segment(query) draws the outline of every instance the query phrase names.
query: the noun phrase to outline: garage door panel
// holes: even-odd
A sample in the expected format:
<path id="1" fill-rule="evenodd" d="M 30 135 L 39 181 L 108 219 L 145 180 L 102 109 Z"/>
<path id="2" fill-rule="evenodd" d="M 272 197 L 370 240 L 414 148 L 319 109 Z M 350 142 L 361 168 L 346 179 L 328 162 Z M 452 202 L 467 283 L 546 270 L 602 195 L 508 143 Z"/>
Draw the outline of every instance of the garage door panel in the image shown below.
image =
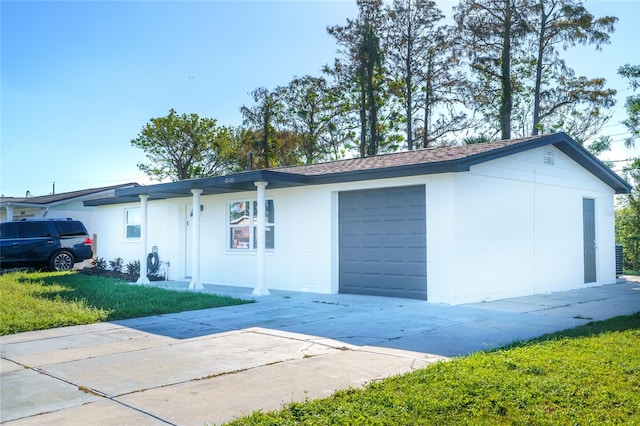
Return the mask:
<path id="1" fill-rule="evenodd" d="M 410 249 L 406 248 L 402 250 L 393 250 L 386 253 L 385 260 L 388 261 L 400 262 L 404 263 L 406 262 L 413 263 L 415 262 L 422 263 L 425 261 L 424 257 L 424 247 L 418 249 Z"/>
<path id="2" fill-rule="evenodd" d="M 364 194 L 363 194 L 361 203 L 359 203 L 360 210 L 369 211 L 379 209 L 384 207 L 384 201 L 381 195 L 374 192 L 369 192 Z"/>
<path id="3" fill-rule="evenodd" d="M 339 194 L 340 253 L 339 258 L 340 280 L 340 292 L 346 293 L 415 298 L 426 300 L 426 227 L 425 190 L 424 186 L 407 187 L 345 192 Z"/>

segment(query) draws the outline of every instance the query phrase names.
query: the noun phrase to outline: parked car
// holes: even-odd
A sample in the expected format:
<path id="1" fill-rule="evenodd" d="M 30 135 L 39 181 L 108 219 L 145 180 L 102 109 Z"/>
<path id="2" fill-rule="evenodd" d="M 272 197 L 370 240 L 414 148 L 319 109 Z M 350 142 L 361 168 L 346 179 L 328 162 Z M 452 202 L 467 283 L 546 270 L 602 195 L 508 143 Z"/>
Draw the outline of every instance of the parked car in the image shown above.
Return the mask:
<path id="1" fill-rule="evenodd" d="M 77 263 L 93 257 L 91 238 L 82 222 L 70 218 L 62 219 L 36 218 L 0 223 L 0 267 L 5 268 L 25 266 L 30 267 L 46 267 L 51 270 L 58 271 L 70 270 Z"/>

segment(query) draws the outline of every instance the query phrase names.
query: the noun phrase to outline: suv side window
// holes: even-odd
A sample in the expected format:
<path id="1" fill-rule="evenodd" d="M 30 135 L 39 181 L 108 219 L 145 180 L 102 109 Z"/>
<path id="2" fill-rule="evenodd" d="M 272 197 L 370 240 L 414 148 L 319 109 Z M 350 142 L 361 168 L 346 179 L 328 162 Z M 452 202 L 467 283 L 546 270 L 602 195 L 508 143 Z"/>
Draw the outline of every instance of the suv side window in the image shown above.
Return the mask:
<path id="1" fill-rule="evenodd" d="M 19 223 L 13 222 L 9 222 L 0 224 L 0 239 L 15 239 L 19 237 Z"/>
<path id="2" fill-rule="evenodd" d="M 50 237 L 50 232 L 48 227 L 46 223 L 40 222 L 20 222 L 20 238 L 37 238 Z"/>
<path id="3" fill-rule="evenodd" d="M 54 221 L 53 225 L 61 237 L 79 236 L 83 236 L 87 234 L 87 233 L 84 227 L 80 222 L 74 221 Z"/>

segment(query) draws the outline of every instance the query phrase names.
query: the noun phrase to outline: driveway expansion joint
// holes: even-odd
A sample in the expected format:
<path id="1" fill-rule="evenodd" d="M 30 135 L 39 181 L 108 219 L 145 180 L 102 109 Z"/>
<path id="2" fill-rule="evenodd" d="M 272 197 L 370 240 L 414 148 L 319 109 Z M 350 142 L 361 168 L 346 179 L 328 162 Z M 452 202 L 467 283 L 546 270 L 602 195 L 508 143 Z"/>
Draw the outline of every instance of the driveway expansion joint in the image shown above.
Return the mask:
<path id="1" fill-rule="evenodd" d="M 27 369 L 43 375 L 71 386 L 82 392 L 111 401 L 125 407 L 155 419 L 172 426 L 178 426 L 178 425 L 147 411 L 126 403 L 117 399 L 117 396 L 113 396 L 94 388 L 78 384 L 46 370 L 38 367 L 29 367 L 17 361 L 12 360 L 5 357 L 1 357 L 6 360 L 10 361 L 22 366 L 25 369 Z M 21 419 L 27 418 L 34 416 L 27 416 Z M 45 414 L 47 413 L 39 413 L 36 415 Z M 21 420 L 19 419 L 12 419 L 15 420 Z"/>

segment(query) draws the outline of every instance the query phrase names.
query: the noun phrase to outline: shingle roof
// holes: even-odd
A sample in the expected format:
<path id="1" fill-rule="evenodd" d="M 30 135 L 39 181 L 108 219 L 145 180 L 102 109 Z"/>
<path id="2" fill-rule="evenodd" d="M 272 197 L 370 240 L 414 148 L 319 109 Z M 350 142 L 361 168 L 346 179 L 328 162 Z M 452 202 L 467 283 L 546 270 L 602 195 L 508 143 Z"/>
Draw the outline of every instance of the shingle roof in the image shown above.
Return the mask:
<path id="1" fill-rule="evenodd" d="M 149 195 L 149 200 L 191 196 L 193 190 L 201 190 L 203 195 L 249 191 L 255 190 L 255 181 L 268 182 L 269 189 L 343 182 L 347 182 L 432 174 L 469 171 L 471 166 L 510 155 L 548 145 L 553 145 L 620 194 L 629 192 L 631 188 L 628 183 L 564 133 L 557 133 L 516 139 L 470 145 L 423 149 L 363 158 L 348 159 L 322 163 L 248 171 L 225 176 L 219 176 L 130 188 L 116 189 L 116 197 L 102 200 L 87 201 L 84 205 L 97 205 L 139 202 L 139 195 Z"/>
<path id="2" fill-rule="evenodd" d="M 137 183 L 128 183 L 126 184 L 122 184 L 104 187 L 94 188 L 62 193 L 51 195 L 24 197 L 0 197 L 0 203 L 28 204 L 39 205 L 43 205 L 61 202 L 79 198 L 85 198 L 93 195 L 97 195 L 109 191 L 124 188 L 139 186 Z"/>
<path id="3" fill-rule="evenodd" d="M 545 136 L 535 136 L 526 138 L 467 145 L 420 149 L 403 152 L 386 154 L 370 157 L 347 159 L 322 163 L 270 169 L 278 172 L 300 174 L 307 176 L 313 176 L 377 169 L 384 169 L 412 165 L 441 163 L 464 160 L 476 156 L 540 139 Z"/>

